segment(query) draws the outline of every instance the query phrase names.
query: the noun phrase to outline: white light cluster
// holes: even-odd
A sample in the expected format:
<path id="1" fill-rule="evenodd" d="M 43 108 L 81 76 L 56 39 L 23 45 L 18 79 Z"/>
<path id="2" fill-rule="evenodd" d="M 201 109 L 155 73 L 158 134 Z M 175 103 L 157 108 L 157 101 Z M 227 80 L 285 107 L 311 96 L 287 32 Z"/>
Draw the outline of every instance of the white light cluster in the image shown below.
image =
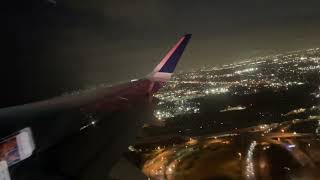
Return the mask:
<path id="1" fill-rule="evenodd" d="M 184 100 L 179 100 L 181 101 L 176 101 L 174 102 L 174 106 L 173 108 L 169 107 L 166 107 L 158 109 L 154 111 L 154 116 L 159 120 L 166 120 L 166 119 L 180 115 L 187 114 L 192 114 L 199 113 L 200 111 L 200 107 L 199 109 L 200 103 L 194 103 Z"/>
<path id="2" fill-rule="evenodd" d="M 208 90 L 204 91 L 206 92 L 204 93 L 208 95 L 209 94 L 221 94 L 229 92 L 229 89 L 224 87 L 220 87 L 222 88 L 215 88 Z"/>
<path id="3" fill-rule="evenodd" d="M 257 144 L 256 140 L 255 142 L 254 140 L 250 145 L 248 151 L 247 150 L 246 164 L 245 175 L 247 179 L 255 179 L 255 175 L 253 159 L 253 155 L 255 148 Z"/>
<path id="4" fill-rule="evenodd" d="M 244 106 L 238 105 L 240 106 L 237 106 L 233 107 L 229 106 L 226 108 L 219 111 L 221 112 L 236 111 L 246 110 L 245 109 L 247 108 Z"/>
<path id="5" fill-rule="evenodd" d="M 240 74 L 247 73 L 251 72 L 256 71 L 259 69 L 257 68 L 250 68 L 246 69 L 235 71 L 236 74 Z"/>

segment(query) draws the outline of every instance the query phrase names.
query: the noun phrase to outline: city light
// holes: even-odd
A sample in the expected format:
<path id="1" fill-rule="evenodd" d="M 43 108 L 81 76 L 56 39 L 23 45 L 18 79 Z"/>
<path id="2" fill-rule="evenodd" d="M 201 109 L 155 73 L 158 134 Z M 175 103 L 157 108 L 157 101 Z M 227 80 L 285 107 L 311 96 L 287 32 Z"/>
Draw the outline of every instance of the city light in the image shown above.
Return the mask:
<path id="1" fill-rule="evenodd" d="M 254 140 L 250 145 L 247 153 L 246 162 L 246 172 L 245 170 L 246 178 L 249 179 L 253 179 L 255 178 L 255 174 L 253 160 L 253 153 L 255 148 L 257 144 L 256 140 L 255 142 Z"/>
<path id="2" fill-rule="evenodd" d="M 200 103 L 198 100 L 204 97 L 224 95 L 245 95 L 256 94 L 264 90 L 281 91 L 296 86 L 302 86 L 308 83 L 308 79 L 304 77 L 311 72 L 319 73 L 320 64 L 320 48 L 306 50 L 291 52 L 288 54 L 282 54 L 271 56 L 261 57 L 249 59 L 236 63 L 213 67 L 205 67 L 195 71 L 177 74 L 154 96 L 160 100 L 154 113 L 157 118 L 161 120 L 166 120 L 181 115 L 199 113 L 201 112 Z M 316 99 L 320 97 L 320 91 L 312 94 Z M 303 113 L 300 109 L 293 113 Z"/>

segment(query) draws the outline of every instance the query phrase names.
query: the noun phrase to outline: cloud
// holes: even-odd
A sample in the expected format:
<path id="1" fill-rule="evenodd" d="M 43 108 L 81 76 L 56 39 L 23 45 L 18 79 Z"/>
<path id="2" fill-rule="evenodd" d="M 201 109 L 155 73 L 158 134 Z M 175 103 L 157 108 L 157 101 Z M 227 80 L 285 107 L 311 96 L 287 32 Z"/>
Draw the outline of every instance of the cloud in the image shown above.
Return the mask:
<path id="1" fill-rule="evenodd" d="M 99 16 L 105 18 L 105 20 L 115 24 L 116 25 L 123 24 L 128 25 L 134 28 L 142 28 L 146 26 L 153 26 L 157 25 L 162 22 L 168 20 L 170 14 L 170 7 L 166 1 L 148 0 L 119 0 L 115 1 L 109 0 L 93 0 L 89 1 L 81 0 L 67 0 L 65 4 L 69 7 L 76 11 L 83 12 L 92 16 Z"/>

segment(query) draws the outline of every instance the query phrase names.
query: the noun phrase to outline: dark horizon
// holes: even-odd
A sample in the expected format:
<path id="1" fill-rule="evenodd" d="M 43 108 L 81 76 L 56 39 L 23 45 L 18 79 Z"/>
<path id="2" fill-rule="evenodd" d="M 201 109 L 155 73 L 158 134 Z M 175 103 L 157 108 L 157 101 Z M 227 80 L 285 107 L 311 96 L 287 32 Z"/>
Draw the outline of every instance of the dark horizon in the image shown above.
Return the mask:
<path id="1" fill-rule="evenodd" d="M 6 28 L 2 34 L 6 46 L 4 50 L 5 54 L 1 71 L 2 86 L 1 91 L 2 107 L 43 99 L 62 94 L 63 92 L 81 89 L 87 86 L 105 83 L 111 84 L 117 82 L 143 76 L 150 72 L 155 65 L 179 37 L 186 33 L 192 33 L 193 37 L 189 46 L 178 69 L 186 71 L 204 66 L 212 66 L 229 63 L 251 57 L 269 55 L 288 51 L 320 47 L 320 39 L 318 33 L 320 29 L 320 2 L 315 0 L 303 2 L 297 0 L 285 1 L 267 0 L 223 1 L 203 1 L 195 3 L 194 1 L 134 1 L 124 0 L 115 2 L 98 0 L 91 1 L 59 0 L 34 0 L 30 1 L 15 1 L 6 3 L 7 10 L 3 12 L 7 18 L 5 22 Z"/>

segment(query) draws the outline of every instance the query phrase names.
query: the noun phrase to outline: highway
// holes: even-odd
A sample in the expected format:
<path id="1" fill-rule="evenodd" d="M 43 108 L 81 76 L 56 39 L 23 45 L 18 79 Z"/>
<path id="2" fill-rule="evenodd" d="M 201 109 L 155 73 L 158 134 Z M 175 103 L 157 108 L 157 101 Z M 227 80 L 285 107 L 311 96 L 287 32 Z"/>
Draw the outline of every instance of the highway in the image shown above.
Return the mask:
<path id="1" fill-rule="evenodd" d="M 165 179 L 169 180 L 190 179 L 246 179 L 250 180 L 257 179 L 316 179 L 320 176 L 320 172 L 318 172 L 320 159 L 320 143 L 317 132 L 320 120 L 315 118 L 298 119 L 281 123 L 263 124 L 247 128 L 225 133 L 199 137 L 182 137 L 152 138 L 134 146 L 131 154 L 139 158 L 140 166 L 146 176 L 152 179 Z"/>

